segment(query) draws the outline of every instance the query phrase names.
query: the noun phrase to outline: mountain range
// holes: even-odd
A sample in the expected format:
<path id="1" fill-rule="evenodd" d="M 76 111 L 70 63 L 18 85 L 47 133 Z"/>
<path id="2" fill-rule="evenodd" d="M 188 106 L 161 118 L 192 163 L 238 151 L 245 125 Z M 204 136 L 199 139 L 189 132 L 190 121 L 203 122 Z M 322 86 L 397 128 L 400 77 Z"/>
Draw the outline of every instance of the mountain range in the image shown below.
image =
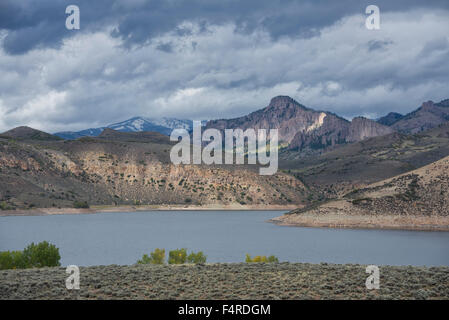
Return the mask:
<path id="1" fill-rule="evenodd" d="M 169 118 L 152 119 L 143 117 L 134 117 L 124 121 L 97 128 L 91 128 L 79 131 L 68 131 L 58 132 L 53 134 L 64 139 L 71 140 L 86 136 L 99 136 L 103 130 L 107 128 L 122 132 L 149 132 L 149 131 L 161 133 L 165 135 L 170 135 L 173 129 L 178 128 L 185 129 L 189 131 L 192 130 L 193 124 L 192 120 Z"/>
<path id="2" fill-rule="evenodd" d="M 222 119 L 206 121 L 202 121 L 202 125 L 207 129 L 214 128 L 221 130 L 239 128 L 245 130 L 249 128 L 258 129 L 266 129 L 277 128 L 279 132 L 279 140 L 281 147 L 293 150 L 303 151 L 304 155 L 308 152 L 321 152 L 326 149 L 331 149 L 336 146 L 359 141 L 372 137 L 387 135 L 396 132 L 409 134 L 417 133 L 437 126 L 449 120 L 449 99 L 436 103 L 431 101 L 425 102 L 418 108 L 406 115 L 393 112 L 376 120 L 368 119 L 364 117 L 356 117 L 349 121 L 331 112 L 314 110 L 303 105 L 288 96 L 277 96 L 272 99 L 267 107 L 263 108 L 244 116 L 230 119 Z M 58 132 L 54 135 L 64 139 L 71 140 L 86 136 L 98 136 L 107 128 L 122 132 L 140 132 L 151 131 L 169 135 L 174 128 L 181 128 L 192 131 L 192 120 L 169 118 L 153 119 L 142 117 L 134 117 L 127 120 L 109 125 L 105 127 L 93 128 L 75 132 Z"/>
<path id="3" fill-rule="evenodd" d="M 209 121 L 206 125 L 206 128 L 230 129 L 239 128 L 244 130 L 250 128 L 258 129 L 269 128 L 277 128 L 279 131 L 279 141 L 282 146 L 297 150 L 310 149 L 322 149 L 340 144 L 358 141 L 375 136 L 384 135 L 394 132 L 391 128 L 378 123 L 372 120 L 361 117 L 356 117 L 351 122 L 330 112 L 318 111 L 308 108 L 300 104 L 291 98 L 286 96 L 279 96 L 272 99 L 266 108 L 253 112 L 246 116 L 227 120 L 226 119 Z"/>

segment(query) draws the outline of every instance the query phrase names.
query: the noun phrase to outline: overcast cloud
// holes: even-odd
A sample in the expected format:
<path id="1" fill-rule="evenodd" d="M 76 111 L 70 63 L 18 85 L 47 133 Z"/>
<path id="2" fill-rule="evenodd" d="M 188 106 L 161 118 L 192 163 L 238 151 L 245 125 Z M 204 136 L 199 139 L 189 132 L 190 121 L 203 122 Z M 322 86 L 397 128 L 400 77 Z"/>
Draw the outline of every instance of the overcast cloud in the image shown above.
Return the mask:
<path id="1" fill-rule="evenodd" d="M 162 116 L 196 119 L 225 118 L 243 115 L 266 106 L 274 95 L 288 95 L 310 108 L 331 111 L 348 118 L 359 115 L 376 118 L 392 111 L 406 113 L 428 100 L 441 101 L 449 96 L 449 2 L 445 1 L 252 1 L 222 1 L 200 0 L 187 1 L 103 0 L 80 1 L 28 0 L 1 0 L 0 8 L 0 132 L 19 125 L 27 125 L 50 132 L 82 129 L 104 125 L 136 116 L 158 117 Z M 81 30 L 70 31 L 65 29 L 65 6 L 76 3 L 81 9 Z M 381 11 L 381 30 L 371 31 L 365 28 L 365 9 L 368 4 L 377 4 Z"/>

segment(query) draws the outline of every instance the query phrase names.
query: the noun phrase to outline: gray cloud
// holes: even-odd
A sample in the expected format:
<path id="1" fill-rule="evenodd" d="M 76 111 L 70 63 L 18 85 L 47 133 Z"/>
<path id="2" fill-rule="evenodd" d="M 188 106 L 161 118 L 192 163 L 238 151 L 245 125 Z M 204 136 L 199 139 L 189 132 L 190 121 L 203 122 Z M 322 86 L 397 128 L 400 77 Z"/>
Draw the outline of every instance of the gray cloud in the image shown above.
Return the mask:
<path id="1" fill-rule="evenodd" d="M 448 98 L 449 81 L 449 36 L 449 14 L 447 1 L 428 1 L 424 9 L 421 1 L 377 2 L 381 9 L 381 30 L 369 31 L 364 28 L 365 1 L 236 1 L 218 2 L 194 0 L 177 2 L 132 0 L 126 1 L 33 1 L 25 7 L 23 0 L 0 2 L 0 74 L 0 131 L 19 125 L 28 125 L 47 131 L 74 130 L 103 125 L 138 115 L 154 117 L 161 116 L 183 117 L 200 119 L 239 116 L 265 106 L 274 95 L 289 95 L 306 105 L 317 109 L 328 110 L 349 118 L 358 115 L 377 117 L 392 111 L 404 113 L 416 108 L 423 100 Z M 64 30 L 65 4 L 79 4 L 81 11 L 81 32 Z"/>
<path id="2" fill-rule="evenodd" d="M 180 36 L 189 34 L 190 30 L 178 28 L 181 22 L 194 21 L 201 24 L 206 31 L 208 25 L 236 24 L 236 32 L 250 33 L 259 28 L 263 28 L 275 39 L 283 36 L 298 37 L 315 37 L 321 28 L 332 24 L 345 16 L 362 12 L 372 2 L 365 0 L 347 0 L 337 1 L 315 0 L 230 0 L 226 1 L 212 0 L 180 0 L 176 1 L 156 0 L 8 0 L 2 0 L 0 7 L 0 29 L 9 30 L 8 35 L 3 42 L 3 49 L 10 54 L 22 54 L 34 48 L 60 46 L 64 38 L 71 37 L 75 34 L 64 28 L 66 6 L 72 4 L 79 5 L 82 16 L 82 28 L 84 32 L 90 32 L 109 25 L 116 25 L 110 35 L 121 38 L 127 47 L 144 44 L 167 32 L 176 30 Z M 424 2 L 417 0 L 403 0 L 397 1 L 379 0 L 375 3 L 382 8 L 382 12 L 405 11 L 418 7 L 438 9 L 449 9 L 449 3 L 444 0 L 432 0 Z"/>

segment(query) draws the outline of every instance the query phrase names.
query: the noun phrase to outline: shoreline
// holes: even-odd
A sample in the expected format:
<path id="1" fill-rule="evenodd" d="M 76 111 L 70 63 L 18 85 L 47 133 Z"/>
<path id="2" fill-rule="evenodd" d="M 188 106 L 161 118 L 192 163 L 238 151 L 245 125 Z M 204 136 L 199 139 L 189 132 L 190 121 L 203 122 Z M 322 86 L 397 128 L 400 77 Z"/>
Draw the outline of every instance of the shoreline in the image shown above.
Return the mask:
<path id="1" fill-rule="evenodd" d="M 346 214 L 322 214 L 320 215 L 307 213 L 301 214 L 287 214 L 268 220 L 268 222 L 281 226 L 296 227 L 330 228 L 341 229 L 365 229 L 388 230 L 426 231 L 436 231 L 449 232 L 449 217 L 433 216 L 434 217 L 414 216 L 395 216 L 391 215 L 377 216 L 352 215 Z"/>
<path id="2" fill-rule="evenodd" d="M 5 216 L 37 216 L 56 215 L 79 214 L 114 213 L 112 212 L 131 212 L 154 211 L 290 211 L 299 207 L 296 205 L 269 205 L 257 206 L 259 205 L 244 206 L 236 204 L 232 204 L 230 205 L 203 205 L 199 206 L 195 205 L 128 205 L 114 206 L 110 205 L 96 206 L 87 209 L 69 208 L 37 208 L 29 209 L 7 210 L 0 211 L 0 217 Z"/>
<path id="3" fill-rule="evenodd" d="M 449 232 L 449 217 L 394 216 L 392 215 L 376 216 L 355 215 L 343 214 L 323 214 L 304 213 L 300 214 L 285 214 L 265 221 L 279 226 L 294 227 L 329 228 L 340 229 L 366 229 L 389 230 L 428 231 L 436 231 Z M 284 205 L 244 206 L 236 204 L 230 205 L 205 205 L 201 206 L 193 205 L 143 205 L 139 206 L 133 205 L 111 206 L 113 205 L 93 206 L 88 209 L 66 208 L 39 208 L 16 210 L 6 210 L 0 211 L 0 217 L 11 216 L 36 216 L 59 215 L 88 214 L 124 212 L 167 211 L 289 211 L 299 208 L 295 205 Z"/>

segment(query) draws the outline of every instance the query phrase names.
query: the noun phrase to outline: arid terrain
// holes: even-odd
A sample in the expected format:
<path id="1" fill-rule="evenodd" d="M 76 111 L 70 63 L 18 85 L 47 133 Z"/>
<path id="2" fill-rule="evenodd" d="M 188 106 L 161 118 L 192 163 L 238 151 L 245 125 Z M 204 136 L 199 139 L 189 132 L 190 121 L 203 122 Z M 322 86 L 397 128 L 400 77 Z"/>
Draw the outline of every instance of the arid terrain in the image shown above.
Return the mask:
<path id="1" fill-rule="evenodd" d="M 0 140 L 0 175 L 2 182 L 0 189 L 0 202 L 3 210 L 60 207 L 72 207 L 75 201 L 85 201 L 90 205 L 208 205 L 225 206 L 230 204 L 245 205 L 301 205 L 306 202 L 309 192 L 300 180 L 283 172 L 279 172 L 273 176 L 260 176 L 256 168 L 241 166 L 174 165 L 170 162 L 169 153 L 172 145 L 167 136 L 155 133 L 124 133 L 108 130 L 97 138 L 83 138 L 71 141 L 63 140 L 20 139 L 3 136 Z M 35 136 L 36 130 L 24 128 Z"/>
<path id="2" fill-rule="evenodd" d="M 51 268 L 1 271 L 0 292 L 0 299 L 220 299 L 308 299 L 312 300 L 325 299 L 449 299 L 449 267 L 410 267 L 380 266 L 380 289 L 367 290 L 365 283 L 368 276 L 365 265 L 308 264 L 304 263 L 236 263 L 232 264 L 176 265 L 168 266 L 146 265 L 120 266 L 114 265 L 106 266 L 80 267 L 80 290 L 67 290 L 65 284 L 66 277 L 65 268 Z"/>
<path id="3" fill-rule="evenodd" d="M 293 210 L 283 216 L 272 220 L 273 222 L 284 225 L 311 226 L 379 228 L 433 230 L 449 230 L 449 157 L 446 157 L 431 164 L 395 177 L 372 184 L 360 189 L 355 189 L 338 199 L 326 201 L 307 208 Z"/>

